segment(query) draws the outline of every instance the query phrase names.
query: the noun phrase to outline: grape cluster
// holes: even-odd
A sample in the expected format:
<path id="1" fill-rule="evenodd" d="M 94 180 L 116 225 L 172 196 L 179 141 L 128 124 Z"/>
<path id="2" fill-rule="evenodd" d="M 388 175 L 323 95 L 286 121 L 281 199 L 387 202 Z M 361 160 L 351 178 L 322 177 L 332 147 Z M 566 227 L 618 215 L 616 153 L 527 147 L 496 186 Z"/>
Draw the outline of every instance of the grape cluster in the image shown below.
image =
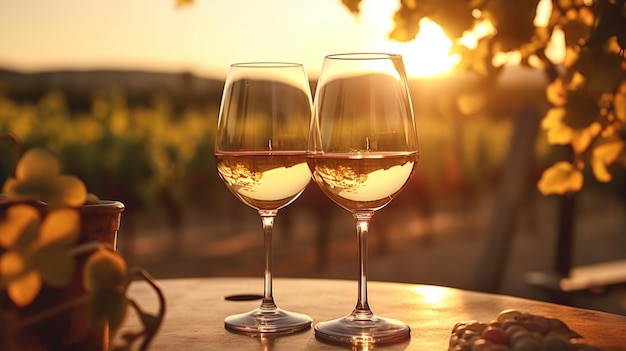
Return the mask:
<path id="1" fill-rule="evenodd" d="M 599 348 L 583 343 L 581 336 L 574 332 L 561 320 L 528 313 L 524 313 L 517 310 L 510 309 L 500 312 L 495 320 L 487 323 L 473 320 L 459 322 L 452 329 L 448 351 L 602 351 Z"/>

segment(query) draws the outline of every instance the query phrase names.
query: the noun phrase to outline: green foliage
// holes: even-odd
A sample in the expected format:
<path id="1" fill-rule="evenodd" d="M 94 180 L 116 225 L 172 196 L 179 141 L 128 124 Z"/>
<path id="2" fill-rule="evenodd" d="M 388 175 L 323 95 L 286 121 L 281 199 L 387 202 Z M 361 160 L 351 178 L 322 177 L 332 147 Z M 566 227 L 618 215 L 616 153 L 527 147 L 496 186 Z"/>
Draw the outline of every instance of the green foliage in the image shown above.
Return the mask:
<path id="1" fill-rule="evenodd" d="M 137 338 L 144 336 L 143 351 L 157 331 L 163 319 L 165 302 L 163 294 L 146 272 L 138 270 L 139 275 L 153 287 L 159 298 L 160 309 L 157 315 L 145 313 L 137 303 L 127 298 L 126 291 L 134 276 L 128 272 L 125 260 L 104 243 L 94 241 L 78 244 L 82 226 L 80 213 L 77 208 L 83 205 L 88 198 L 86 188 L 80 179 L 61 173 L 61 167 L 56 157 L 47 150 L 39 148 L 33 148 L 24 153 L 15 164 L 15 177 L 7 180 L 2 189 L 0 224 L 0 292 L 5 293 L 14 305 L 20 308 L 29 306 L 41 292 L 44 285 L 62 289 L 67 287 L 75 276 L 76 255 L 96 249 L 86 260 L 81 278 L 87 295 L 71 298 L 67 295 L 65 300 L 56 305 L 49 306 L 28 318 L 20 319 L 10 332 L 4 331 L 11 338 L 18 338 L 14 332 L 83 303 L 87 304 L 87 324 L 92 328 L 103 328 L 106 322 L 113 336 L 124 320 L 128 306 L 132 306 L 141 317 L 144 328 L 122 347 L 128 349 Z M 3 134 L 2 139 L 7 138 L 17 143 L 17 139 L 11 134 Z M 8 318 L 14 318 L 13 311 L 7 311 Z"/>
<path id="2" fill-rule="evenodd" d="M 7 197 L 2 199 L 10 205 L 0 223 L 0 288 L 7 291 L 8 295 L 17 306 L 28 306 L 39 293 L 44 283 L 56 287 L 61 287 L 67 284 L 72 276 L 75 264 L 72 256 L 68 250 L 78 239 L 80 230 L 80 215 L 72 206 L 81 206 L 87 198 L 86 188 L 80 180 L 72 176 L 61 174 L 58 162 L 52 154 L 42 149 L 31 149 L 21 157 L 15 168 L 15 178 L 9 178 L 1 189 Z M 35 207 L 20 202 L 44 200 L 48 203 L 50 212 L 42 219 L 42 215 Z"/>
<path id="3" fill-rule="evenodd" d="M 85 289 L 92 297 L 89 302 L 87 312 L 88 322 L 93 329 L 97 328 L 108 322 L 111 330 L 117 330 L 123 321 L 126 314 L 128 302 L 125 293 L 128 273 L 125 261 L 120 257 L 111 251 L 104 249 L 100 249 L 91 255 L 87 261 L 83 272 Z"/>
<path id="4" fill-rule="evenodd" d="M 129 211 L 154 206 L 164 190 L 178 201 L 183 201 L 188 193 L 209 198 L 211 188 L 193 189 L 189 187 L 197 173 L 208 174 L 217 178 L 212 153 L 214 128 L 217 123 L 217 106 L 192 107 L 177 112 L 169 96 L 155 95 L 150 103 L 131 105 L 127 100 L 124 92 L 112 89 L 93 93 L 90 110 L 82 112 L 70 110 L 63 92 L 50 91 L 35 102 L 19 102 L 0 96 L 0 132 L 13 132 L 22 142 L 24 148 L 45 147 L 56 154 L 64 166 L 63 172 L 74 175 L 82 180 L 90 191 L 104 199 L 114 199 L 124 202 Z M 6 170 L 0 177 L 1 183 L 11 175 L 9 171 L 14 160 L 9 142 L 0 144 L 0 153 L 8 155 L 0 160 L 0 169 Z"/>

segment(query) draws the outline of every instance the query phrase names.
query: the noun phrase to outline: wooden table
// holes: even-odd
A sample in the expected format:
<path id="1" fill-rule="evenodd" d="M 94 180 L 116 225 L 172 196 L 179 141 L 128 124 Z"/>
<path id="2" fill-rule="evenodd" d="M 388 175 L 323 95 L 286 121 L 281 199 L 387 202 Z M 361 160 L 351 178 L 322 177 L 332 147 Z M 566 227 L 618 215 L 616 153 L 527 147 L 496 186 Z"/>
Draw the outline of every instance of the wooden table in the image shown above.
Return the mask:
<path id="1" fill-rule="evenodd" d="M 456 322 L 464 320 L 491 321 L 502 310 L 512 308 L 525 312 L 559 318 L 583 337 L 587 343 L 600 347 L 607 351 L 626 351 L 626 317 L 607 313 L 500 295 L 488 294 L 438 286 L 381 282 L 369 282 L 369 301 L 372 309 L 377 315 L 398 319 L 408 323 L 412 330 L 410 340 L 403 343 L 376 348 L 394 350 L 447 351 L 451 328 Z M 249 311 L 259 306 L 260 300 L 244 301 L 226 301 L 225 296 L 244 294 L 260 294 L 263 286 L 262 278 L 190 278 L 162 280 L 157 281 L 167 297 L 167 310 L 165 320 L 150 349 L 155 351 L 234 350 L 345 350 L 346 347 L 328 344 L 316 339 L 312 328 L 301 333 L 283 336 L 253 337 L 233 333 L 224 329 L 223 318 L 229 315 Z M 278 306 L 284 309 L 310 315 L 315 323 L 343 316 L 350 313 L 356 301 L 357 281 L 310 279 L 279 279 L 274 279 L 274 296 Z M 144 283 L 134 283 L 130 289 L 130 296 L 148 309 L 157 306 L 154 294 Z M 136 329 L 138 324 L 132 314 L 125 323 L 123 329 Z"/>

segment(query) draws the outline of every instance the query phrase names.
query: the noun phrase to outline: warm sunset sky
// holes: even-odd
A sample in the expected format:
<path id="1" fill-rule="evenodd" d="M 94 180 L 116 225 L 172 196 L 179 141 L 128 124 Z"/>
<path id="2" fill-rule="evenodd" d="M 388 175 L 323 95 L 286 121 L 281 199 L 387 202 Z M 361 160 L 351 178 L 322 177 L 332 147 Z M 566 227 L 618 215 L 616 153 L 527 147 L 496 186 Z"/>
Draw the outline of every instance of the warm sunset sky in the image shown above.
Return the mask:
<path id="1" fill-rule="evenodd" d="M 402 44 L 389 42 L 386 37 L 392 25 L 390 17 L 399 3 L 394 0 L 363 0 L 361 17 L 355 18 L 336 0 L 197 0 L 193 6 L 176 8 L 174 0 L 1 0 L 0 5 L 0 67 L 25 71 L 34 71 L 52 69 L 88 69 L 111 68 L 156 70 L 175 72 L 186 70 L 203 76 L 225 77 L 230 63 L 248 61 L 292 61 L 304 63 L 311 77 L 316 75 L 326 54 L 355 51 L 385 51 L 403 54 L 409 74 L 420 75 L 439 69 L 436 65 L 446 61 L 445 50 L 442 56 L 433 56 L 433 46 L 429 44 L 429 56 L 417 43 Z"/>

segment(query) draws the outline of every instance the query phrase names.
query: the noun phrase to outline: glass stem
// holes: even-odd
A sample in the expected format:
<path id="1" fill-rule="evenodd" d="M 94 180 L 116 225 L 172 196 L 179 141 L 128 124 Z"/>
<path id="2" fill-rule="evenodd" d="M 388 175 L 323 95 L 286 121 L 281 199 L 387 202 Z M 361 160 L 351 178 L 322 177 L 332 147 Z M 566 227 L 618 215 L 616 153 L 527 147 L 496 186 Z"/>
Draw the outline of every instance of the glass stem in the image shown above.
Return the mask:
<path id="1" fill-rule="evenodd" d="M 367 279 L 367 253 L 368 255 L 367 239 L 369 228 L 369 223 L 374 213 L 372 210 L 367 212 L 359 212 L 353 213 L 353 216 L 356 221 L 356 225 L 358 245 L 359 276 L 358 281 L 358 298 L 356 306 L 352 314 L 356 316 L 359 319 L 370 319 L 373 315 L 368 304 Z"/>
<path id="2" fill-rule="evenodd" d="M 277 308 L 273 298 L 272 275 L 272 236 L 274 221 L 278 211 L 276 210 L 258 210 L 261 217 L 264 234 L 264 248 L 265 258 L 264 281 L 264 290 L 262 303 L 260 308 L 266 310 L 272 310 Z"/>

